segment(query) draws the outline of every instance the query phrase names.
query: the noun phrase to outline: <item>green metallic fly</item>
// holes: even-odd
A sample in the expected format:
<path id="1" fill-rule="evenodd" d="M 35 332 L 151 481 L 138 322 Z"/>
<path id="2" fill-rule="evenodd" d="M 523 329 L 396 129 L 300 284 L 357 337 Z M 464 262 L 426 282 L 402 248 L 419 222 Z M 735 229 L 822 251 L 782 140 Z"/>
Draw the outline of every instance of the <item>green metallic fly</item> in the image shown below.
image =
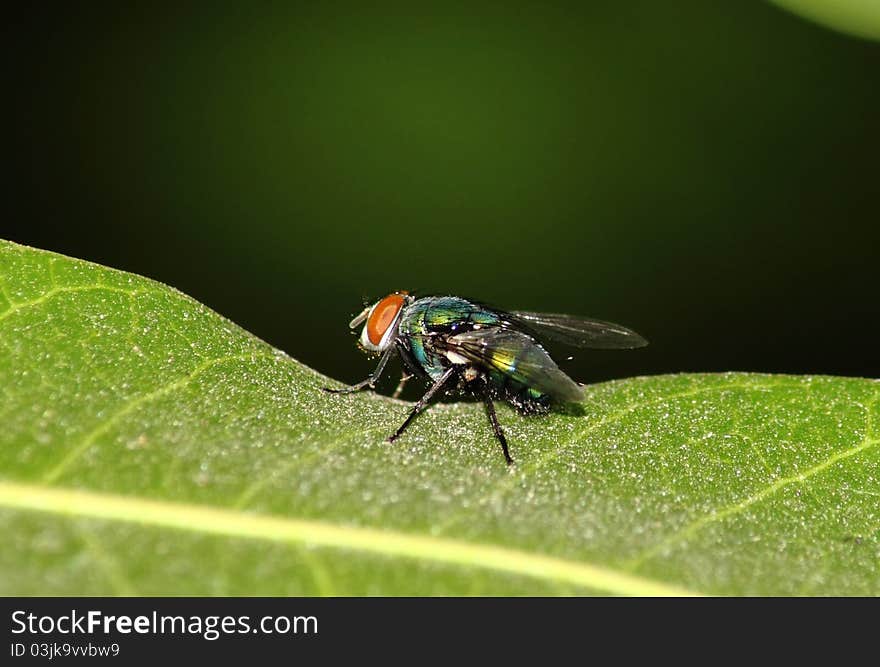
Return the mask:
<path id="1" fill-rule="evenodd" d="M 405 373 L 394 395 L 398 397 L 406 380 L 415 375 L 432 383 L 401 425 L 389 438 L 390 443 L 398 438 L 441 389 L 454 389 L 482 400 L 507 463 L 512 464 L 507 442 L 494 408 L 494 399 L 506 400 L 523 414 L 543 414 L 549 411 L 552 402 L 580 402 L 584 399 L 583 389 L 558 367 L 538 340 L 543 337 L 576 347 L 602 349 L 632 349 L 647 345 L 647 340 L 621 325 L 568 315 L 525 312 L 503 312 L 459 297 L 449 296 L 428 296 L 416 298 L 403 290 L 389 295 L 364 310 L 348 324 L 351 330 L 365 323 L 358 343 L 366 352 L 382 354 L 378 366 L 366 380 L 342 389 L 324 389 L 331 393 L 347 394 L 374 387 L 390 358 L 397 352 L 409 374 Z"/>

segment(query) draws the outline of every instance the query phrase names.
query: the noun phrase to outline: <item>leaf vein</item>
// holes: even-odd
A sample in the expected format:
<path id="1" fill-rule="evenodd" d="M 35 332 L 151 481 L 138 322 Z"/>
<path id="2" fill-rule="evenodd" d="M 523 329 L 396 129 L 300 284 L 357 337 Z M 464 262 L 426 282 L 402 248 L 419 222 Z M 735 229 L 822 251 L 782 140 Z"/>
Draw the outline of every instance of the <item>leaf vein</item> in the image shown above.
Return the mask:
<path id="1" fill-rule="evenodd" d="M 541 580 L 562 582 L 613 594 L 645 596 L 683 596 L 700 594 L 677 586 L 589 563 L 532 553 L 500 545 L 467 542 L 421 534 L 336 524 L 327 522 L 245 513 L 177 502 L 162 501 L 111 494 L 0 481 L 0 506 L 18 510 L 137 524 L 241 539 L 351 550 L 387 557 L 394 557 L 502 572 Z"/>
<path id="2" fill-rule="evenodd" d="M 564 449 L 576 441 L 596 431 L 605 426 L 618 422 L 630 413 L 664 403 L 701 394 L 741 388 L 764 388 L 768 383 L 753 383 L 732 381 L 721 386 L 697 388 L 675 394 L 671 394 L 655 400 L 640 401 L 610 413 L 603 418 L 576 432 L 562 446 L 550 448 L 528 465 L 524 466 L 519 475 L 512 474 L 502 479 L 489 494 L 483 497 L 483 502 L 488 502 L 501 496 L 506 493 L 523 477 L 536 472 L 542 468 Z M 459 522 L 465 514 L 455 513 L 435 529 L 435 533 L 440 534 Z"/>
<path id="3" fill-rule="evenodd" d="M 61 461 L 47 471 L 43 476 L 42 481 L 47 484 L 52 484 L 68 469 L 70 465 L 92 445 L 96 439 L 108 431 L 124 417 L 139 407 L 185 386 L 200 374 L 213 367 L 231 361 L 240 361 L 259 358 L 275 358 L 271 355 L 258 352 L 250 352 L 241 354 L 225 356 L 204 361 L 196 367 L 189 373 L 150 392 L 137 397 L 127 402 L 111 416 L 99 424 L 84 436 L 82 440 L 68 451 Z"/>
<path id="4" fill-rule="evenodd" d="M 93 285 L 85 286 L 58 287 L 52 288 L 38 297 L 30 300 L 19 302 L 14 302 L 10 301 L 11 306 L 0 314 L 0 321 L 4 320 L 18 312 L 27 308 L 34 307 L 44 303 L 56 296 L 60 294 L 94 291 L 106 291 L 120 293 L 130 296 L 147 291 L 142 288 L 131 290 L 117 287 L 102 285 Z"/>
<path id="5" fill-rule="evenodd" d="M 635 570 L 645 562 L 653 558 L 674 544 L 688 539 L 707 526 L 724 520 L 741 513 L 750 507 L 770 497 L 787 486 L 798 483 L 802 483 L 837 463 L 848 459 L 880 443 L 880 439 L 866 439 L 859 444 L 848 449 L 836 452 L 823 461 L 802 472 L 779 479 L 744 499 L 698 518 L 629 561 L 625 565 L 625 570 Z"/>

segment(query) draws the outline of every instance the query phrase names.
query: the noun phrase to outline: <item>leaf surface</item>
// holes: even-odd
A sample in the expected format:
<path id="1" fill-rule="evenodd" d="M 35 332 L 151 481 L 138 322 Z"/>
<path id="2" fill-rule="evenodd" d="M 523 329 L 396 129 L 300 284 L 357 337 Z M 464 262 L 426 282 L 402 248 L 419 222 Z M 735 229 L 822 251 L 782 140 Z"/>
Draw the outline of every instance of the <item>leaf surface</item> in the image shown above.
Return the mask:
<path id="1" fill-rule="evenodd" d="M 6 539 L 0 554 L 0 595 L 338 595 L 773 594 L 880 595 L 880 382 L 862 379 L 734 374 L 643 377 L 588 386 L 585 403 L 542 417 L 522 417 L 503 406 L 499 410 L 517 465 L 508 470 L 480 405 L 462 402 L 433 406 L 392 446 L 384 440 L 404 418 L 410 405 L 370 393 L 335 397 L 319 390 L 330 381 L 175 290 L 142 277 L 0 241 L 0 526 Z"/>

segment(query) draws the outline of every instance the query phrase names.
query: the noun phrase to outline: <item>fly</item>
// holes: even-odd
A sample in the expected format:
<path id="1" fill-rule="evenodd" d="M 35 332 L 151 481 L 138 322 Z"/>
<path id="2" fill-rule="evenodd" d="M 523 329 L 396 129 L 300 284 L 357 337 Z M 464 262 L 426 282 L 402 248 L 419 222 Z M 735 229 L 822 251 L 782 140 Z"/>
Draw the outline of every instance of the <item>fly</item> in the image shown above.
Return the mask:
<path id="1" fill-rule="evenodd" d="M 404 384 L 412 375 L 426 380 L 431 385 L 388 441 L 396 440 L 439 392 L 454 390 L 477 397 L 484 402 L 488 417 L 508 465 L 513 463 L 507 441 L 496 414 L 494 401 L 505 400 L 523 414 L 546 414 L 553 402 L 580 402 L 584 399 L 583 389 L 559 368 L 541 344 L 540 339 L 554 340 L 574 347 L 601 349 L 632 349 L 648 345 L 644 338 L 621 325 L 570 315 L 526 312 L 504 312 L 456 296 L 427 296 L 416 298 L 403 290 L 387 296 L 365 309 L 350 322 L 349 327 L 354 330 L 363 323 L 359 344 L 364 351 L 381 355 L 378 365 L 365 381 L 340 389 L 324 389 L 329 393 L 347 394 L 374 387 L 390 359 L 398 353 L 406 370 L 394 395 L 398 396 Z"/>

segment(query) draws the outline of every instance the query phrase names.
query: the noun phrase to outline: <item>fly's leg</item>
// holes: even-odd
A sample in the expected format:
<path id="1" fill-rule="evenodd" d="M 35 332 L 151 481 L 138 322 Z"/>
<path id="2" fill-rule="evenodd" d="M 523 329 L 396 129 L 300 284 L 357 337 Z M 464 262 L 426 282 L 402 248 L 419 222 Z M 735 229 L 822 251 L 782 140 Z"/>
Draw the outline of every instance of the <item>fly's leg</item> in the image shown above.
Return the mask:
<path id="1" fill-rule="evenodd" d="M 341 394 L 348 394 L 357 392 L 367 387 L 373 388 L 375 384 L 380 378 L 385 366 L 393 353 L 393 347 L 383 354 L 375 370 L 364 381 L 340 389 L 322 388 L 326 393 Z"/>
<path id="2" fill-rule="evenodd" d="M 493 401 L 488 392 L 483 392 L 483 398 L 488 416 L 493 428 L 494 434 L 501 445 L 504 456 L 508 466 L 512 465 L 514 462 L 509 453 L 507 441 L 502 429 L 498 420 Z"/>
<path id="3" fill-rule="evenodd" d="M 412 409 L 403 424 L 388 438 L 388 442 L 392 442 L 398 438 L 405 430 L 411 422 L 427 405 L 431 399 L 442 387 L 457 370 L 454 366 L 446 370 L 442 376 L 434 383 Z"/>
<path id="4" fill-rule="evenodd" d="M 398 399 L 403 390 L 407 381 L 413 376 L 405 372 L 403 372 L 400 380 L 396 388 L 391 397 L 394 399 Z"/>

